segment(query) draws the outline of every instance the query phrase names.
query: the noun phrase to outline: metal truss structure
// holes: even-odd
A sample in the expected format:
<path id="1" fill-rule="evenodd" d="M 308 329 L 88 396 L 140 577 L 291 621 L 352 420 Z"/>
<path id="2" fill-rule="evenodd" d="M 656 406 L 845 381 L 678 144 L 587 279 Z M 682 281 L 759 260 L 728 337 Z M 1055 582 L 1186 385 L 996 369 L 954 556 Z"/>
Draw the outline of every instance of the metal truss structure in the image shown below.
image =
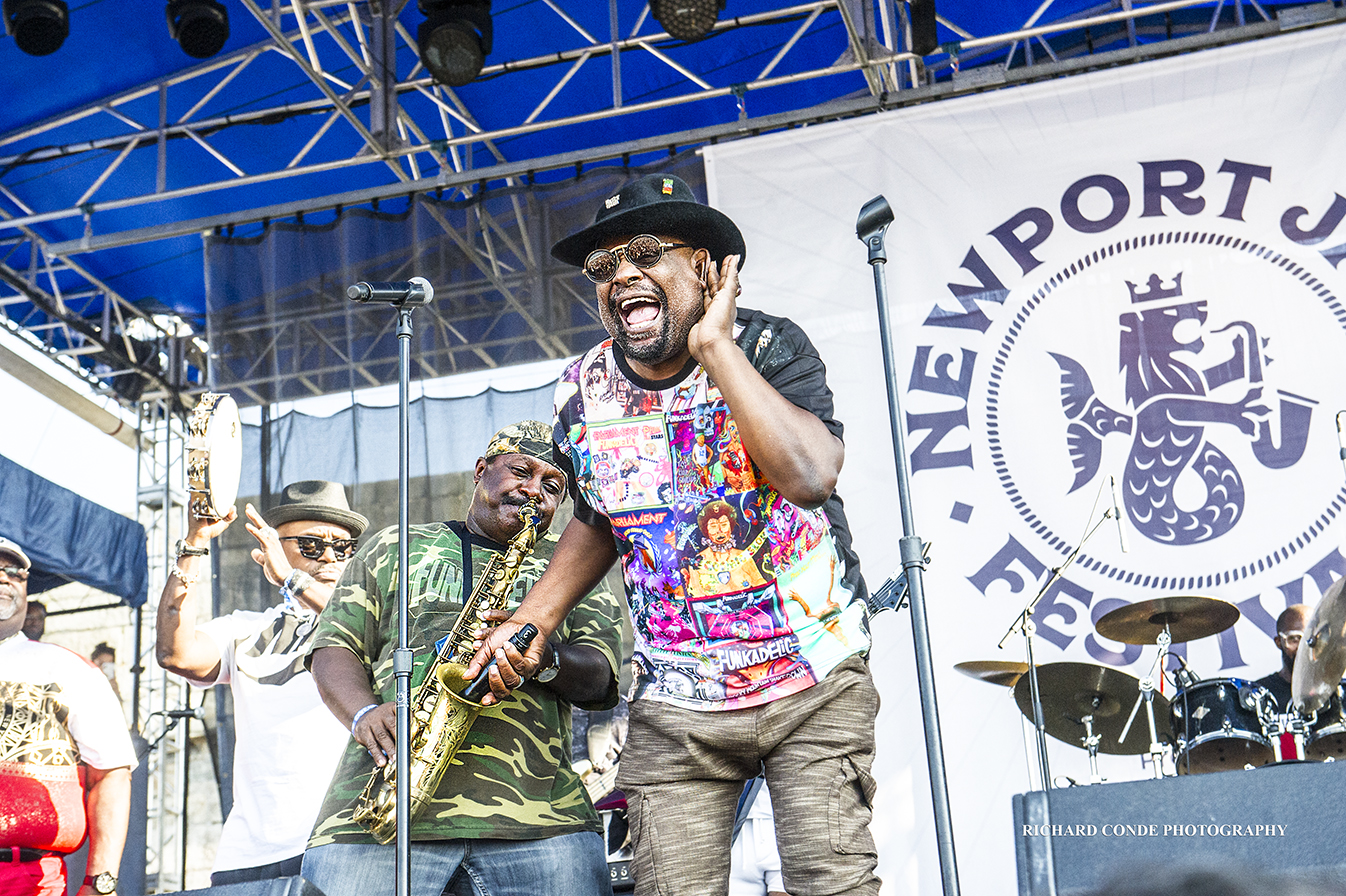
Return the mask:
<path id="1" fill-rule="evenodd" d="M 124 882 L 123 892 L 168 892 L 186 889 L 186 806 L 189 740 L 187 719 L 169 714 L 185 708 L 192 694 L 185 681 L 162 670 L 156 662 L 153 629 L 145 639 L 143 615 L 157 613 L 157 596 L 175 560 L 172 545 L 185 528 L 185 429 L 174 399 L 166 397 L 140 403 L 140 431 L 145 438 L 138 453 L 137 478 L 138 516 L 147 533 L 152 602 L 136 611 L 133 716 L 133 732 L 143 739 L 144 791 L 132 800 L 145 799 L 145 826 L 142 840 L 135 829 L 128 836 L 128 850 L 144 849 L 144 880 Z M 139 870 L 141 863 L 132 861 L 130 867 Z"/>
<path id="2" fill-rule="evenodd" d="M 1045 0 L 1017 30 L 981 35 L 946 17 L 940 20 L 959 39 L 924 59 L 911 52 L 905 3 L 900 0 L 812 0 L 720 20 L 711 40 L 683 45 L 658 29 L 646 6 L 609 0 L 605 34 L 581 23 L 594 20 L 591 0 L 550 0 L 524 5 L 551 37 L 547 53 L 490 64 L 474 84 L 457 90 L 434 83 L 417 59 L 414 38 L 399 17 L 405 0 L 248 0 L 237 0 L 266 35 L 254 45 L 0 136 L 0 177 L 12 170 L 53 171 L 41 204 L 0 183 L 0 279 L 13 293 L 0 299 L 7 326 L 39 334 L 47 351 L 80 360 L 85 374 L 125 399 L 201 389 L 203 359 L 169 349 L 177 333 L 120 297 L 73 259 L 78 255 L 418 193 L 471 201 L 500 186 L 517 189 L 538 179 L 560 179 L 591 164 L 637 158 L 767 131 L 1272 34 L 1283 28 L 1346 19 L 1346 10 L 1331 2 L 1280 11 L 1258 0 L 1114 0 L 1052 20 L 1053 0 Z M 522 218 L 508 226 L 489 215 L 475 215 L 468 230 L 449 234 L 478 270 L 478 293 L 499 293 L 489 314 L 516 316 L 520 325 L 506 328 L 475 322 L 491 302 L 466 302 L 435 320 L 446 331 L 493 333 L 459 353 L 460 360 L 423 363 L 429 373 L 503 364 L 574 351 L 574 342 L 522 306 L 505 282 L 542 275 L 535 246 L 519 246 L 524 263 L 505 272 L 490 246 L 508 231 L 524 232 Z M 695 67 L 697 47 L 718 41 L 738 63 L 710 74 Z M 350 348 L 333 354 L 350 368 L 340 387 L 372 379 Z M 77 237 L 46 242 L 33 229 L 76 222 L 83 228 Z M 341 172 L 349 190 L 314 196 L 315 177 Z M 154 214 L 190 198 L 209 213 L 188 218 Z M 830 42 L 837 50 L 824 65 L 801 49 Z M 116 228 L 133 213 L 158 219 L 152 226 Z M 627 126 L 644 137 L 613 142 Z M 726 120 L 724 103 L 735 103 L 739 114 Z M 302 197 L 261 204 L 259 196 Z M 673 131 L 661 122 L 701 124 Z M 331 388 L 309 383 L 309 393 Z"/>

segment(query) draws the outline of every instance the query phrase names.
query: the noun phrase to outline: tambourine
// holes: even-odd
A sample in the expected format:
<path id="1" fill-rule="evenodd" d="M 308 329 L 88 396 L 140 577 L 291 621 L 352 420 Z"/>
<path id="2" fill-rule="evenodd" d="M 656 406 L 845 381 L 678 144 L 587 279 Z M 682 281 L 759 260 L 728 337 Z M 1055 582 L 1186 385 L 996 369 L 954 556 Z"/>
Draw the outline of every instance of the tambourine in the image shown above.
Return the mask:
<path id="1" fill-rule="evenodd" d="M 240 479 L 242 454 L 241 423 L 236 403 L 230 395 L 222 393 L 206 393 L 201 398 L 189 421 L 187 472 L 190 511 L 196 518 L 218 520 L 227 516 L 236 498 Z"/>

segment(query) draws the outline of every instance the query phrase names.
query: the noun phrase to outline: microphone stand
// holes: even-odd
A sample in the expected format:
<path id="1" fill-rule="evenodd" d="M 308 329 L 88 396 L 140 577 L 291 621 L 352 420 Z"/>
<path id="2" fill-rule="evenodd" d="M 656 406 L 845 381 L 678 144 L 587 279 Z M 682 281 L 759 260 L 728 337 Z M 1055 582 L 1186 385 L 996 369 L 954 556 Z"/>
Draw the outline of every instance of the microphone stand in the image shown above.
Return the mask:
<path id="1" fill-rule="evenodd" d="M 884 197 L 880 194 L 861 208 L 856 227 L 857 236 L 866 246 L 874 277 L 898 490 L 903 536 L 899 541 L 900 555 L 911 607 L 915 655 L 944 896 L 958 896 L 959 888 L 952 826 L 936 698 L 923 587 L 923 541 L 916 535 L 910 492 L 910 478 L 902 431 L 900 405 L 895 376 L 894 354 L 889 323 L 885 270 L 884 233 L 895 217 Z"/>
<path id="2" fill-rule="evenodd" d="M 1042 791 L 1048 791 L 1051 787 L 1051 781 L 1045 727 L 1042 711 L 1040 688 L 1033 650 L 1033 637 L 1037 628 L 1032 618 L 1038 604 L 1080 553 L 1084 545 L 1113 514 L 1110 507 L 1100 520 L 1089 529 L 1076 547 L 1059 567 L 1052 570 L 1052 575 L 1017 616 L 997 646 L 1001 650 L 1011 635 L 1018 631 L 1024 635 L 1030 694 L 1034 712 L 1034 723 Z"/>
<path id="3" fill-rule="evenodd" d="M 433 285 L 418 276 L 405 284 L 360 282 L 348 287 L 347 295 L 350 300 L 362 303 L 386 302 L 398 310 L 399 429 L 398 542 L 397 617 L 398 640 L 393 663 L 395 680 L 396 722 L 395 772 L 396 798 L 395 896 L 410 896 L 410 860 L 409 779 L 406 771 L 410 766 L 410 683 L 413 667 L 412 651 L 409 645 L 409 406 L 410 346 L 412 334 L 412 310 L 434 299 Z"/>

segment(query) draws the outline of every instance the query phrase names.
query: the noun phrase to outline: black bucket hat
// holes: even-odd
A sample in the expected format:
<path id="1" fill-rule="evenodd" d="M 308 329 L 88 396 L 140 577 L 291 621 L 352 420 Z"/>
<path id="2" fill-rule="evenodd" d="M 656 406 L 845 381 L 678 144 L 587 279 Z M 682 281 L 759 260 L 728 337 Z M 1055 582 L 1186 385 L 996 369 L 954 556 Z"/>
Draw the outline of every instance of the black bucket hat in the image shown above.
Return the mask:
<path id="1" fill-rule="evenodd" d="M 699 248 L 705 247 L 717 263 L 730 254 L 739 255 L 741 268 L 746 249 L 741 232 L 728 216 L 698 201 L 686 183 L 677 176 L 653 173 L 630 182 L 605 201 L 589 227 L 559 241 L 550 250 L 554 258 L 579 268 L 599 243 L 619 236 L 645 234 L 676 236 Z"/>
<path id="2" fill-rule="evenodd" d="M 347 500 L 344 488 L 340 483 L 321 480 L 306 480 L 293 483 L 284 488 L 280 502 L 261 514 L 269 526 L 276 527 L 286 522 L 299 521 L 318 521 L 340 526 L 349 530 L 352 538 L 360 536 L 368 526 L 368 518 L 351 510 Z"/>

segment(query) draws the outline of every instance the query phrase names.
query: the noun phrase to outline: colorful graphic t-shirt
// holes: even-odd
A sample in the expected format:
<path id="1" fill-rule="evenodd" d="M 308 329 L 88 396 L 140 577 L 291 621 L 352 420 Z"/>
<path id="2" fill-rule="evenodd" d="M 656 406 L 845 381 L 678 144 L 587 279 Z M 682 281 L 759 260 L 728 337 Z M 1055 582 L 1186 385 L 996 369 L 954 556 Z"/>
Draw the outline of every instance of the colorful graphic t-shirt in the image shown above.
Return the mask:
<path id="1" fill-rule="evenodd" d="M 576 516 L 589 523 L 607 517 L 620 551 L 635 637 L 633 699 L 649 698 L 696 710 L 728 710 L 758 705 L 807 688 L 851 654 L 867 652 L 869 645 L 863 586 L 837 498 L 820 510 L 805 510 L 784 499 L 761 475 L 744 448 L 734 419 L 718 388 L 693 360 L 681 374 L 657 384 L 640 379 L 608 339 L 567 368 L 557 387 L 554 440 L 576 476 Z M 840 437 L 822 362 L 802 331 L 787 320 L 741 309 L 737 336 L 759 371 L 785 398 L 817 415 Z"/>
<path id="2" fill-rule="evenodd" d="M 478 716 L 429 804 L 412 825 L 411 840 L 492 839 L 523 840 L 603 829 L 578 775 L 571 769 L 571 706 L 542 684 L 527 682 L 502 703 L 487 708 Z M 377 533 L 354 555 L 320 618 L 314 649 L 336 646 L 351 650 L 370 669 L 373 688 L 384 702 L 395 699 L 393 656 L 397 643 L 396 597 L 398 538 L 396 526 Z M 462 600 L 502 546 L 473 536 L 465 558 L 462 525 L 438 523 L 410 527 L 410 580 L 409 643 L 414 652 L 411 688 L 419 687 L 434 656 L 434 643 L 449 633 L 462 610 Z M 359 742 L 351 739 L 331 784 L 308 845 L 375 842 L 353 819 L 353 812 L 373 770 L 373 760 Z M 562 643 L 598 649 L 615 671 L 621 649 L 620 606 L 611 591 L 601 584 L 572 610 L 553 638 Z M 558 538 L 550 532 L 540 538 L 518 574 L 507 608 L 512 610 L 545 569 Z M 580 708 L 605 709 L 618 703 L 615 673 L 606 700 Z"/>
<path id="3" fill-rule="evenodd" d="M 70 853 L 84 840 L 86 828 L 82 763 L 104 771 L 137 763 L 120 705 L 103 674 L 77 654 L 56 645 L 30 641 L 20 632 L 0 642 L 0 847 L 24 847 Z"/>

